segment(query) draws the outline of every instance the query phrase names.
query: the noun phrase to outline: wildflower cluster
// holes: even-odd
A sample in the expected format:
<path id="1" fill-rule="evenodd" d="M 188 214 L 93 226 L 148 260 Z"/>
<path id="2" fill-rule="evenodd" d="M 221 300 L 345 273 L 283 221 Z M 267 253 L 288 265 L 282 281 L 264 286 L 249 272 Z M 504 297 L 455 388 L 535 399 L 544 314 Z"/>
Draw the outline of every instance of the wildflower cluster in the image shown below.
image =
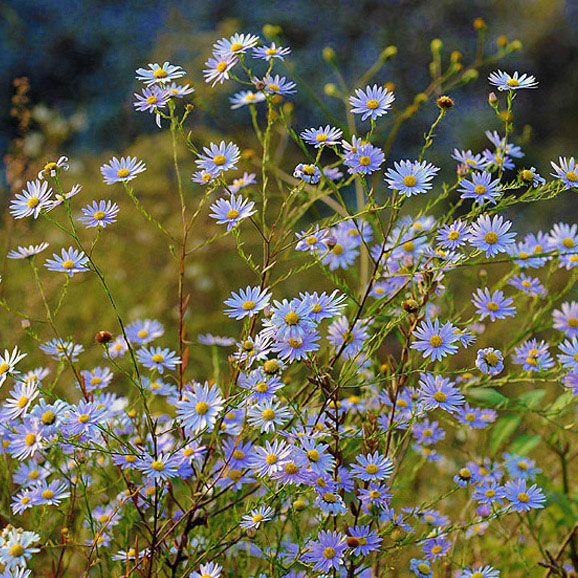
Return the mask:
<path id="1" fill-rule="evenodd" d="M 576 161 L 568 156 L 553 162 L 550 180 L 523 164 L 510 113 L 519 90 L 538 86 L 534 76 L 494 72 L 488 81 L 506 94 L 506 115 L 496 109 L 500 129 L 486 132 L 492 149 L 446 151 L 455 170 L 444 170 L 425 159 L 453 100 L 445 97 L 417 158 L 390 159 L 391 143 L 403 120 L 418 112 L 415 103 L 403 109 L 393 87 L 371 82 L 386 61 L 381 58 L 359 86 L 337 94 L 349 122 L 298 127 L 285 98 L 297 94 L 297 84 L 277 71 L 289 59 L 290 49 L 250 34 L 236 34 L 215 43 L 203 77 L 212 86 L 238 82 L 244 89 L 229 98 L 234 115 L 247 110 L 261 151 L 254 174 L 243 142 L 195 142 L 184 128 L 194 107 L 178 104 L 194 94 L 182 67 L 167 62 L 137 69 L 136 111 L 154 115 L 158 128 L 171 131 L 182 231 L 154 215 L 134 191 L 147 172 L 147 158 L 114 157 L 100 168 L 105 183 L 134 203 L 136 213 L 170 248 L 178 278 L 178 328 L 172 319 L 133 318 L 117 304 L 98 241 L 125 217 L 117 202 L 100 198 L 77 204 L 81 186 L 65 187 L 68 158 L 48 163 L 9 204 L 14 219 L 44 220 L 70 240 L 37 266 L 48 242 L 13 248 L 7 258 L 28 262 L 45 312 L 25 318 L 28 334 L 39 346 L 10 343 L 0 357 L 1 415 L 0 437 L 10 524 L 0 533 L 0 561 L 6 577 L 25 578 L 50 559 L 54 578 L 65 575 L 67 564 L 79 566 L 78 576 L 128 575 L 212 578 L 236 574 L 269 578 L 409 576 L 479 578 L 533 574 L 539 561 L 562 576 L 565 552 L 546 558 L 540 539 L 575 524 L 568 481 L 567 411 L 578 394 L 578 304 L 571 295 L 578 270 L 578 225 L 559 221 L 548 230 L 528 232 L 513 207 L 556 197 L 578 186 Z M 185 271 L 197 251 L 229 236 L 251 280 L 225 288 L 217 323 L 235 336 L 187 335 L 192 309 Z M 102 291 L 102 302 L 118 319 L 113 332 L 102 330 L 96 317 L 89 341 L 81 327 L 73 337 L 61 334 L 58 315 L 68 284 L 90 276 Z M 546 476 L 529 455 L 553 421 L 557 432 L 546 442 L 556 448 L 564 482 Z M 432 70 L 436 91 L 471 81 L 483 59 L 465 68 L 453 54 L 448 71 Z M 181 178 L 177 141 L 181 138 L 198 169 L 188 180 Z M 54 304 L 46 293 L 46 276 L 61 274 L 63 296 Z M 495 542 L 510 540 L 522 562 L 495 555 Z M 308 274 L 316 283 L 299 292 L 290 281 Z M 564 504 L 547 518 L 538 515 L 550 502 Z M 198 370 L 209 357 L 214 371 L 204 375 Z"/>

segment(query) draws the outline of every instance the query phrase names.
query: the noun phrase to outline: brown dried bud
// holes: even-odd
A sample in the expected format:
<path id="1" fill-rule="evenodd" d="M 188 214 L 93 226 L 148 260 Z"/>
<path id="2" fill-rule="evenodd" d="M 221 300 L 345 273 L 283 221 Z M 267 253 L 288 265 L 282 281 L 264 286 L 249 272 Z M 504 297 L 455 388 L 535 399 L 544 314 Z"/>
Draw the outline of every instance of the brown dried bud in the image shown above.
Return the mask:
<path id="1" fill-rule="evenodd" d="M 403 309 L 407 312 L 409 313 L 413 313 L 419 310 L 420 306 L 418 302 L 414 299 L 406 299 L 402 304 Z"/>
<path id="2" fill-rule="evenodd" d="M 110 342 L 112 338 L 112 333 L 108 331 L 104 330 L 98 332 L 95 337 L 96 342 L 102 344 L 106 344 Z"/>
<path id="3" fill-rule="evenodd" d="M 348 536 L 346 542 L 347 540 L 347 545 L 352 548 L 354 548 L 358 547 L 360 543 L 359 542 L 358 538 L 352 536 Z"/>
<path id="4" fill-rule="evenodd" d="M 450 109 L 454 106 L 454 102 L 453 99 L 446 95 L 443 95 L 438 98 L 436 102 L 437 106 L 441 109 Z"/>
<path id="5" fill-rule="evenodd" d="M 255 85 L 256 90 L 260 91 L 264 90 L 265 86 L 265 84 L 263 81 L 259 80 L 258 80 L 254 82 L 254 87 Z"/>

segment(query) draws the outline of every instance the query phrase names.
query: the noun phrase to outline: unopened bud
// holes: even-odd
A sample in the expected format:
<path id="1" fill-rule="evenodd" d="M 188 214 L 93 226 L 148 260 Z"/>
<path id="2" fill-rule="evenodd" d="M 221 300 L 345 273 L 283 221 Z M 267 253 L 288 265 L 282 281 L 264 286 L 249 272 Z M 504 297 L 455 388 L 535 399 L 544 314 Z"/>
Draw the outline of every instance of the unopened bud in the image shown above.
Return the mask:
<path id="1" fill-rule="evenodd" d="M 430 44 L 431 50 L 432 52 L 436 53 L 440 52 L 443 46 L 443 43 L 441 39 L 438 38 L 431 41 L 431 46 Z"/>
<path id="2" fill-rule="evenodd" d="M 479 277 L 482 278 L 487 278 L 488 274 L 487 270 L 482 268 L 482 269 L 479 270 Z"/>
<path id="3" fill-rule="evenodd" d="M 262 28 L 262 31 L 265 36 L 270 37 L 274 37 L 279 36 L 282 32 L 282 28 L 279 26 L 269 24 L 265 24 Z"/>
<path id="4" fill-rule="evenodd" d="M 514 40 L 507 47 L 509 51 L 514 52 L 519 51 L 521 50 L 523 46 L 521 41 L 519 40 Z"/>
<path id="5" fill-rule="evenodd" d="M 460 51 L 452 51 L 451 55 L 450 56 L 450 60 L 452 63 L 456 63 L 460 61 L 462 57 L 462 55 Z"/>
<path id="6" fill-rule="evenodd" d="M 293 503 L 293 508 L 297 511 L 301 511 L 305 509 L 307 505 L 304 499 L 301 498 L 297 498 Z"/>
<path id="7" fill-rule="evenodd" d="M 479 76 L 479 72 L 475 69 L 467 69 L 462 76 L 462 78 L 465 82 L 469 82 L 477 80 Z"/>
<path id="8" fill-rule="evenodd" d="M 393 57 L 397 54 L 398 50 L 396 46 L 387 46 L 382 52 L 380 56 L 381 60 L 384 61 L 384 62 Z"/>
<path id="9" fill-rule="evenodd" d="M 192 112 L 194 109 L 194 105 L 190 104 L 186 104 L 185 107 L 186 111 L 188 112 Z"/>
<path id="10" fill-rule="evenodd" d="M 264 90 L 265 86 L 265 83 L 261 80 L 256 80 L 254 83 L 254 85 L 256 90 L 260 91 Z"/>
<path id="11" fill-rule="evenodd" d="M 490 93 L 488 96 L 488 103 L 493 107 L 497 105 L 498 101 L 498 100 L 497 96 L 495 92 L 490 92 Z"/>
<path id="12" fill-rule="evenodd" d="M 428 96 L 424 93 L 418 93 L 414 98 L 414 104 L 418 106 L 422 105 L 428 101 Z"/>
<path id="13" fill-rule="evenodd" d="M 22 319 L 21 322 L 21 326 L 23 330 L 27 330 L 30 329 L 31 325 L 30 321 L 27 319 Z"/>
<path id="14" fill-rule="evenodd" d="M 454 105 L 454 101 L 450 97 L 446 95 L 443 95 L 438 98 L 436 102 L 437 106 L 441 109 L 451 109 Z"/>
<path id="15" fill-rule="evenodd" d="M 337 88 L 335 84 L 331 83 L 327 83 L 324 87 L 324 93 L 329 96 L 335 96 L 337 93 Z"/>
<path id="16" fill-rule="evenodd" d="M 395 83 L 391 82 L 386 82 L 383 86 L 387 91 L 392 92 L 394 91 L 396 87 Z"/>
<path id="17" fill-rule="evenodd" d="M 479 30 L 485 29 L 487 27 L 486 22 L 481 18 L 479 17 L 474 19 L 473 24 L 474 29 Z"/>
<path id="18" fill-rule="evenodd" d="M 98 332 L 95 337 L 95 341 L 98 343 L 102 344 L 106 344 L 110 342 L 112 338 L 112 333 L 108 331 L 104 330 Z"/>
<path id="19" fill-rule="evenodd" d="M 500 35 L 497 39 L 496 41 L 498 46 L 502 48 L 505 48 L 508 44 L 508 40 L 507 36 L 503 35 Z"/>
<path id="20" fill-rule="evenodd" d="M 402 307 L 405 311 L 409 313 L 413 313 L 419 310 L 420 306 L 418 302 L 414 299 L 407 299 L 402 303 Z"/>
<path id="21" fill-rule="evenodd" d="M 336 57 L 336 54 L 333 48 L 329 47 L 324 47 L 322 53 L 323 59 L 328 62 L 334 62 Z"/>

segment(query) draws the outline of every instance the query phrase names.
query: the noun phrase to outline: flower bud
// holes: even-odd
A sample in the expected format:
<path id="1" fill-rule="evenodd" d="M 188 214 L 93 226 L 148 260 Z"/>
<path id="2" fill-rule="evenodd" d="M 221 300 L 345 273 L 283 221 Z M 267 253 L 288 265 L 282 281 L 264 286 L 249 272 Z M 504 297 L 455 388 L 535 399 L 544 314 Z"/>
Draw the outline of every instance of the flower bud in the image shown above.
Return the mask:
<path id="1" fill-rule="evenodd" d="M 254 85 L 256 90 L 260 91 L 264 90 L 265 86 L 265 83 L 261 80 L 256 80 L 254 83 Z"/>
<path id="2" fill-rule="evenodd" d="M 474 19 L 473 24 L 474 29 L 479 30 L 481 30 L 487 28 L 487 26 L 485 22 L 482 18 L 479 17 Z"/>
<path id="3" fill-rule="evenodd" d="M 380 59 L 385 62 L 386 61 L 391 58 L 397 55 L 398 50 L 396 46 L 391 45 L 391 46 L 386 47 L 382 52 L 380 56 Z"/>
<path id="4" fill-rule="evenodd" d="M 262 30 L 263 34 L 267 37 L 274 37 L 279 36 L 282 32 L 282 28 L 279 26 L 269 24 L 265 24 L 262 28 Z"/>
<path id="5" fill-rule="evenodd" d="M 411 298 L 406 300 L 402 302 L 402 307 L 405 311 L 409 313 L 413 313 L 419 310 L 420 306 L 418 302 L 414 299 Z"/>
<path id="6" fill-rule="evenodd" d="M 441 109 L 446 109 L 444 110 L 451 109 L 454 105 L 454 101 L 450 97 L 446 95 L 443 95 L 438 98 L 436 102 L 437 106 Z"/>
<path id="7" fill-rule="evenodd" d="M 507 36 L 503 35 L 500 35 L 497 39 L 496 41 L 498 46 L 502 48 L 505 48 L 508 44 L 508 40 Z"/>
<path id="8" fill-rule="evenodd" d="M 438 38 L 437 38 L 433 40 L 432 40 L 430 45 L 432 53 L 437 53 L 441 51 L 443 44 L 442 40 Z"/>
<path id="9" fill-rule="evenodd" d="M 30 329 L 31 325 L 30 321 L 27 319 L 22 319 L 21 322 L 21 326 L 23 330 L 27 330 Z"/>
<path id="10" fill-rule="evenodd" d="M 104 330 L 98 332 L 95 337 L 95 341 L 98 343 L 102 344 L 106 344 L 110 342 L 112 338 L 112 333 L 108 331 Z"/>
<path id="11" fill-rule="evenodd" d="M 297 498 L 293 503 L 293 508 L 297 511 L 301 511 L 305 509 L 307 505 L 304 499 L 301 498 Z"/>
<path id="12" fill-rule="evenodd" d="M 450 60 L 452 63 L 456 63 L 460 61 L 462 57 L 462 55 L 460 51 L 452 51 L 451 55 L 450 56 Z"/>
<path id="13" fill-rule="evenodd" d="M 324 87 L 324 93 L 328 96 L 335 96 L 337 93 L 337 88 L 335 84 L 333 83 L 326 83 Z"/>
<path id="14" fill-rule="evenodd" d="M 477 80 L 479 76 L 479 72 L 475 69 L 468 69 L 470 70 L 466 70 L 462 76 L 462 78 L 465 82 L 469 82 Z"/>
<path id="15" fill-rule="evenodd" d="M 488 96 L 488 103 L 493 107 L 497 105 L 498 101 L 497 94 L 496 96 L 495 92 L 490 92 L 490 93 Z"/>
<path id="16" fill-rule="evenodd" d="M 186 104 L 185 107 L 186 111 L 188 112 L 192 112 L 194 109 L 194 105 L 190 104 Z"/>
<path id="17" fill-rule="evenodd" d="M 322 53 L 323 59 L 327 62 L 334 62 L 336 57 L 336 54 L 333 48 L 329 47 L 324 47 Z"/>
<path id="18" fill-rule="evenodd" d="M 509 51 L 514 52 L 519 51 L 521 50 L 523 46 L 520 40 L 514 40 L 507 47 Z"/>
<path id="19" fill-rule="evenodd" d="M 392 92 L 394 91 L 396 87 L 395 83 L 391 82 L 386 82 L 383 86 L 387 91 Z"/>
<path id="20" fill-rule="evenodd" d="M 428 98 L 428 96 L 424 93 L 418 93 L 414 98 L 414 104 L 418 106 L 419 106 L 427 102 Z"/>

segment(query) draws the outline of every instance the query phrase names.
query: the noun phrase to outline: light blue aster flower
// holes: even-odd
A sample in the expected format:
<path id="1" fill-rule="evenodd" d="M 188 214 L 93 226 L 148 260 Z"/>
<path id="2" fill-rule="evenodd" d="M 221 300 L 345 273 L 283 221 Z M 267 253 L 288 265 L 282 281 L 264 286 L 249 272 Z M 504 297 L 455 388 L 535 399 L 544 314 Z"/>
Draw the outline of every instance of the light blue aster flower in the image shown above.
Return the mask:
<path id="1" fill-rule="evenodd" d="M 386 174 L 385 179 L 390 189 L 399 191 L 399 193 L 408 197 L 417 194 L 424 193 L 432 188 L 432 180 L 436 175 L 439 170 L 439 168 L 426 161 L 420 162 L 407 160 L 394 163 L 394 169 L 389 169 Z"/>
<path id="2" fill-rule="evenodd" d="M 362 114 L 362 121 L 370 118 L 374 120 L 387 113 L 395 99 L 394 93 L 376 84 L 372 87 L 368 86 L 364 89 L 355 89 L 355 96 L 350 96 L 349 99 L 352 114 Z"/>
<path id="3" fill-rule="evenodd" d="M 525 73 L 521 75 L 516 71 L 511 75 L 503 71 L 499 70 L 489 74 L 488 81 L 499 89 L 498 90 L 504 91 L 509 90 L 517 90 L 527 88 L 536 88 L 538 84 L 534 76 L 531 76 Z"/>

